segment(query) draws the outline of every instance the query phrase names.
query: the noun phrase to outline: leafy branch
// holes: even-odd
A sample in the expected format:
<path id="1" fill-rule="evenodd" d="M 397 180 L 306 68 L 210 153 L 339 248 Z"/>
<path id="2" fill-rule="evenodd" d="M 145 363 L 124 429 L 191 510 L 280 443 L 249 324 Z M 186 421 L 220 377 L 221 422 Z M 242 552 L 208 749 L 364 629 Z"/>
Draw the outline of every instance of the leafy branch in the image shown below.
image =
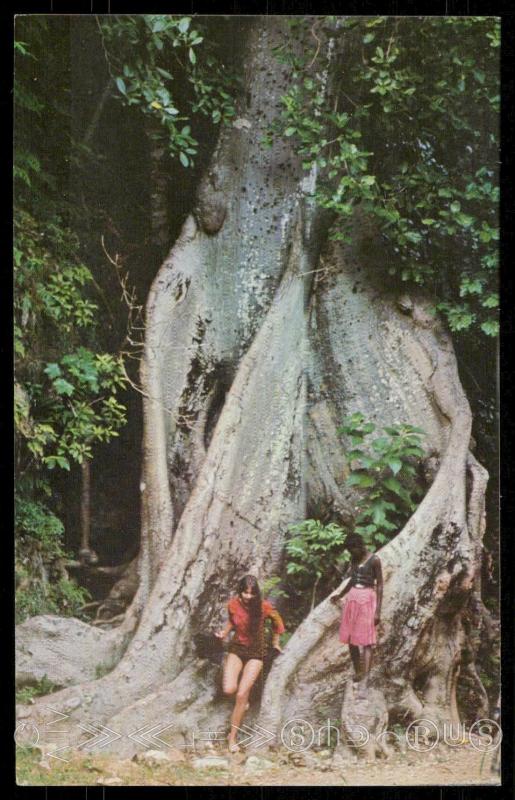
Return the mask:
<path id="1" fill-rule="evenodd" d="M 286 571 L 291 577 L 296 588 L 302 590 L 309 586 L 311 590 L 311 609 L 314 607 L 320 582 L 326 583 L 328 575 L 335 568 L 346 563 L 348 557 L 342 550 L 345 539 L 346 532 L 334 522 L 324 526 L 319 520 L 309 519 L 289 527 L 290 534 L 286 541 L 285 548 L 288 559 Z"/>
<path id="2" fill-rule="evenodd" d="M 358 412 L 348 416 L 338 432 L 346 437 L 352 446 L 347 455 L 351 468 L 346 485 L 363 491 L 358 507 L 355 530 L 362 535 L 367 545 L 375 548 L 385 543 L 401 528 L 419 504 L 423 490 L 417 478 L 417 465 L 425 454 L 421 444 L 425 432 L 421 429 L 404 423 L 383 428 L 383 435 L 372 437 L 376 429 L 374 424 L 366 421 L 363 415 Z"/>
<path id="3" fill-rule="evenodd" d="M 236 114 L 233 97 L 239 81 L 227 71 L 213 42 L 207 37 L 201 22 L 188 16 L 158 15 L 127 16 L 98 19 L 109 71 L 118 91 L 119 98 L 128 106 L 134 106 L 159 123 L 166 134 L 170 155 L 178 157 L 183 167 L 193 166 L 199 144 L 191 132 L 192 117 L 198 114 L 209 117 L 213 124 L 228 124 Z"/>
<path id="4" fill-rule="evenodd" d="M 323 35 L 335 37 L 362 57 L 347 58 L 331 107 L 324 101 L 309 48 L 311 19 L 298 19 L 291 31 L 307 42 L 302 57 L 278 49 L 276 58 L 289 64 L 295 81 L 282 98 L 282 110 L 263 142 L 269 147 L 274 137 L 294 138 L 306 172 L 315 166 L 320 176 L 315 196 L 319 205 L 333 212 L 332 238 L 351 245 L 354 240 L 354 212 L 359 206 L 375 223 L 382 242 L 381 255 L 387 273 L 412 286 L 426 286 L 435 297 L 435 308 L 445 316 L 451 330 L 458 332 L 478 327 L 488 337 L 498 335 L 498 284 L 499 138 L 498 125 L 499 99 L 498 50 L 500 42 L 499 20 L 494 17 L 428 17 L 404 20 L 393 17 L 357 17 L 344 19 L 339 32 L 327 17 L 317 30 L 317 40 Z M 318 40 L 314 55 L 320 60 Z"/>

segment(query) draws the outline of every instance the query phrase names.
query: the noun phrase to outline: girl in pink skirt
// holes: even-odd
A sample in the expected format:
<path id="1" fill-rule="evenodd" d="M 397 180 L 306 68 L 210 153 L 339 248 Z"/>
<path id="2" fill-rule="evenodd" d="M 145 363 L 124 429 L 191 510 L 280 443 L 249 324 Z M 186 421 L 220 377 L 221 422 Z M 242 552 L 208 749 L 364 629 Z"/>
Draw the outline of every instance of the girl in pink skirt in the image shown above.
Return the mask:
<path id="1" fill-rule="evenodd" d="M 345 594 L 346 598 L 343 604 L 339 634 L 340 642 L 348 643 L 356 681 L 367 677 L 372 664 L 372 647 L 377 643 L 376 626 L 379 624 L 383 590 L 383 581 L 380 557 L 368 551 L 360 535 L 353 533 L 346 537 L 345 548 L 351 553 L 351 560 L 344 577 L 351 576 L 341 592 L 332 596 L 331 600 L 337 604 Z M 361 667 L 360 648 L 363 647 L 363 668 Z"/>

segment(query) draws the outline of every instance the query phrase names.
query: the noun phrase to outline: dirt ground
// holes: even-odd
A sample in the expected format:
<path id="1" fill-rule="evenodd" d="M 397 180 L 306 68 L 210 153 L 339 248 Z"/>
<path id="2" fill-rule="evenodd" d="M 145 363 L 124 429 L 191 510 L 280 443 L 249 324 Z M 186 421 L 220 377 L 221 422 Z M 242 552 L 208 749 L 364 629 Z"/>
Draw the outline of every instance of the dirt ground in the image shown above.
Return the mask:
<path id="1" fill-rule="evenodd" d="M 492 753 L 480 753 L 469 744 L 451 749 L 440 745 L 429 753 L 394 753 L 390 758 L 368 763 L 351 756 L 343 762 L 334 763 L 327 750 L 325 758 L 313 758 L 302 767 L 296 754 L 262 752 L 229 754 L 221 749 L 194 755 L 175 751 L 167 754 L 170 759 L 162 763 L 152 763 L 152 756 L 147 753 L 137 760 L 116 759 L 106 754 L 61 753 L 65 761 L 43 755 L 40 750 L 32 748 L 17 748 L 17 785 L 141 785 L 192 786 L 196 785 L 229 786 L 245 785 L 280 786 L 376 785 L 385 786 L 424 785 L 494 785 L 499 783 L 499 778 L 491 774 Z M 201 766 L 195 761 L 206 756 L 221 759 L 215 766 Z"/>

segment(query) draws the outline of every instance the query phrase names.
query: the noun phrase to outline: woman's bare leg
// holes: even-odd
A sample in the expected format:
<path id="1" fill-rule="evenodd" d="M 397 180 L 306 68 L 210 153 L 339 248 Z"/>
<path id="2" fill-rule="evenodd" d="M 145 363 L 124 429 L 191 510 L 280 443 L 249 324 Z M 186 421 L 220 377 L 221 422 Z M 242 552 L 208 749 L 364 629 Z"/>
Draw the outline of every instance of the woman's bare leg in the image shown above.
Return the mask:
<path id="1" fill-rule="evenodd" d="M 235 744 L 237 732 L 243 718 L 249 698 L 250 691 L 257 679 L 263 667 L 263 662 L 258 659 L 250 659 L 245 665 L 239 684 L 236 695 L 236 700 L 233 712 L 231 718 L 231 728 L 228 739 L 229 746 Z"/>
<path id="2" fill-rule="evenodd" d="M 243 662 L 235 653 L 229 653 L 226 658 L 223 670 L 223 691 L 225 695 L 229 696 L 233 695 L 237 692 L 239 675 L 243 667 Z"/>

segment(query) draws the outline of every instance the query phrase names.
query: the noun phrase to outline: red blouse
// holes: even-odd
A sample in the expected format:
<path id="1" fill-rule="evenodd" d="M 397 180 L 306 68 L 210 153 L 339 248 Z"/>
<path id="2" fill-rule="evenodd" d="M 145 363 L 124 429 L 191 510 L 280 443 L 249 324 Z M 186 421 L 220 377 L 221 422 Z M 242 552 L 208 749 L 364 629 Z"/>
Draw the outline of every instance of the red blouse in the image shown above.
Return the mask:
<path id="1" fill-rule="evenodd" d="M 243 605 L 238 596 L 234 596 L 228 602 L 227 607 L 230 621 L 235 630 L 234 640 L 247 647 L 251 645 L 251 637 L 249 633 L 249 612 Z M 264 619 L 269 618 L 272 620 L 272 626 L 275 634 L 281 634 L 286 630 L 282 619 L 279 613 L 269 600 L 262 600 L 262 623 L 257 634 L 262 636 Z"/>

